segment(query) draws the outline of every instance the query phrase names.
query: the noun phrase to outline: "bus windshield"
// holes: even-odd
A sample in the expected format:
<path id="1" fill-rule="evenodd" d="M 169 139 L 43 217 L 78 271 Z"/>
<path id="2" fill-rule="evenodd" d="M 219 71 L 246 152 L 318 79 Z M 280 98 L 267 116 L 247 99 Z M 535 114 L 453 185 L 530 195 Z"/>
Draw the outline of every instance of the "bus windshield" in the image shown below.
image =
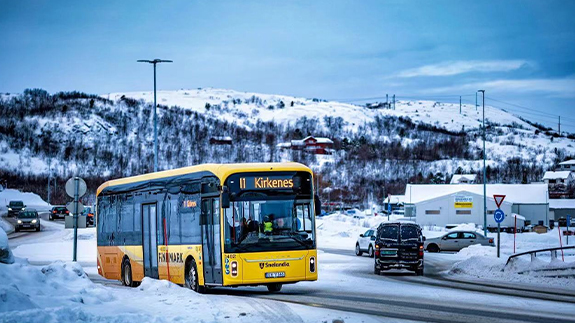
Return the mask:
<path id="1" fill-rule="evenodd" d="M 230 208 L 224 210 L 225 214 L 225 252 L 253 252 L 283 250 L 292 250 L 311 249 L 315 248 L 315 230 L 312 203 L 312 199 L 298 199 L 294 196 L 277 199 L 275 197 L 252 199 L 244 201 L 235 201 L 231 202 Z"/>

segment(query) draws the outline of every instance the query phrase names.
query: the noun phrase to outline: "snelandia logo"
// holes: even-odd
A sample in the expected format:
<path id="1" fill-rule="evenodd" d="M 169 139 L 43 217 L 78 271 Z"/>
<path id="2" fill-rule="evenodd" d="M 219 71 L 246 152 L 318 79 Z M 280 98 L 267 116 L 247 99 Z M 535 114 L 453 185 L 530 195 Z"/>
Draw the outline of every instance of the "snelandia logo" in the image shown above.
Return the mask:
<path id="1" fill-rule="evenodd" d="M 291 265 L 287 262 L 282 262 L 280 263 L 259 263 L 259 264 L 260 269 L 269 268 L 284 267 L 288 267 Z"/>

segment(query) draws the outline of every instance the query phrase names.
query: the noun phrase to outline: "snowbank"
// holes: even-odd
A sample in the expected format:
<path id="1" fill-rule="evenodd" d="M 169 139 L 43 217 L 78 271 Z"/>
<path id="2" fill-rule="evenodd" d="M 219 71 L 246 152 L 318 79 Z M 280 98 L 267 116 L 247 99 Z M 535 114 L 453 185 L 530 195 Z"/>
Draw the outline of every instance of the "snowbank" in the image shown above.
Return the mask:
<path id="1" fill-rule="evenodd" d="M 513 282 L 534 283 L 570 288 L 575 288 L 575 251 L 566 249 L 563 256 L 566 261 L 562 261 L 561 251 L 557 253 L 558 259 L 552 259 L 551 254 L 547 252 L 538 254 L 536 259 L 532 262 L 529 255 L 516 258 L 507 266 L 505 265 L 509 256 L 513 254 L 513 234 L 501 233 L 501 258 L 497 258 L 497 248 L 478 245 L 473 245 L 461 250 L 457 255 L 467 259 L 454 264 L 449 272 L 450 275 L 455 275 Z M 516 253 L 540 249 L 552 248 L 560 246 L 558 233 L 556 229 L 544 234 L 538 234 L 533 232 L 517 234 L 516 239 Z M 496 233 L 489 236 L 496 237 Z"/>
<path id="2" fill-rule="evenodd" d="M 14 262 L 14 258 L 8 244 L 8 238 L 6 232 L 2 229 L 0 227 L 0 263 L 6 263 L 10 264 Z"/>
<path id="3" fill-rule="evenodd" d="M 14 200 L 23 201 L 25 205 L 29 208 L 33 208 L 40 211 L 44 211 L 49 209 L 50 205 L 44 201 L 41 197 L 34 193 L 23 192 L 13 189 L 6 189 L 0 192 L 0 210 L 7 210 L 6 206 L 10 201 Z"/>
<path id="4" fill-rule="evenodd" d="M 24 244 L 20 245 L 13 249 L 13 252 L 16 257 L 25 258 L 32 262 L 48 263 L 56 260 L 63 261 L 71 261 L 73 248 L 73 230 L 69 229 L 64 229 L 60 224 L 44 221 L 43 226 L 50 226 L 59 230 L 41 242 L 43 247 L 39 248 L 37 243 Z M 93 264 L 95 265 L 97 257 L 96 228 L 92 227 L 78 230 L 78 248 L 77 259 L 79 262 Z"/>

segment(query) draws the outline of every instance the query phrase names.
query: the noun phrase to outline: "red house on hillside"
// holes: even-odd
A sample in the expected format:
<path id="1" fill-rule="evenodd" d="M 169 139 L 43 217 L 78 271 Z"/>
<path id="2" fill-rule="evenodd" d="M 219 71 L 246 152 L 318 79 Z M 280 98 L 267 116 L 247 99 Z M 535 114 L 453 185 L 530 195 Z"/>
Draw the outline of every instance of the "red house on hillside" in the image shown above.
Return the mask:
<path id="1" fill-rule="evenodd" d="M 324 155 L 331 154 L 333 149 L 333 142 L 330 138 L 309 136 L 301 140 L 292 140 L 288 143 L 281 143 L 276 146 L 281 149 L 285 149 L 289 148 L 293 150 L 303 150 L 315 154 L 322 154 Z"/>

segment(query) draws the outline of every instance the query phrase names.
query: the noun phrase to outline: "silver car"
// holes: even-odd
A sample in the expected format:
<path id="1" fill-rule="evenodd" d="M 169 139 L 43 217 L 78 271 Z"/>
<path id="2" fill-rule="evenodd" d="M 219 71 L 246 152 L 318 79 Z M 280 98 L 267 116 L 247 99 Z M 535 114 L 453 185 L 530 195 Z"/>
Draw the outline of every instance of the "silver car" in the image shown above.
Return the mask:
<path id="1" fill-rule="evenodd" d="M 490 237 L 486 237 L 478 232 L 470 231 L 452 231 L 441 236 L 434 238 L 430 238 L 425 241 L 424 246 L 425 250 L 430 252 L 451 251 L 458 251 L 471 245 L 480 244 L 486 246 L 494 246 L 494 239 Z"/>

